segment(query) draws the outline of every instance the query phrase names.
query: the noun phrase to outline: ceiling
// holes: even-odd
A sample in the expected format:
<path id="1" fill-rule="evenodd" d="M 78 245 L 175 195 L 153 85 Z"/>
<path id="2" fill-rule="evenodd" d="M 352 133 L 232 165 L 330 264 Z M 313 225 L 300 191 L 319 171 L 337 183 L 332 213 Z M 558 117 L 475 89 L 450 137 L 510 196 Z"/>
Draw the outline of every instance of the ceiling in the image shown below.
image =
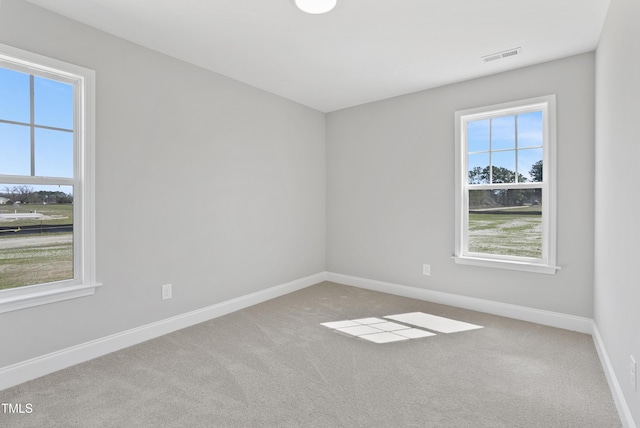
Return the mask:
<path id="1" fill-rule="evenodd" d="M 336 9 L 324 15 L 309 15 L 298 10 L 290 0 L 26 0 L 32 3 L 120 37 L 316 109 L 326 112 L 590 51 L 596 48 L 610 0 L 339 0 Z M 522 48 L 521 54 L 485 63 L 480 57 L 518 47 Z"/>

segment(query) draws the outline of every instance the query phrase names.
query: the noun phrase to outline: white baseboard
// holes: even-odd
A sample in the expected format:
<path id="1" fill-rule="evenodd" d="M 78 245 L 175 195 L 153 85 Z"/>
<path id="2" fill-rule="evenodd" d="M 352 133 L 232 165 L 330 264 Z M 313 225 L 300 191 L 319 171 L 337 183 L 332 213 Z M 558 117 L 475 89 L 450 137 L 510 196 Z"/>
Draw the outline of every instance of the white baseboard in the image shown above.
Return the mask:
<path id="1" fill-rule="evenodd" d="M 296 280 L 200 309 L 125 331 L 31 359 L 8 366 L 0 368 L 0 390 L 4 389 L 107 354 L 193 325 L 213 319 L 254 305 L 307 287 L 325 280 L 326 274 L 323 272 Z"/>
<path id="2" fill-rule="evenodd" d="M 340 274 L 327 272 L 326 280 L 338 283 L 381 292 L 467 309 L 506 317 L 588 334 L 592 334 L 593 321 L 588 318 L 581 317 L 497 302 L 436 291 L 423 289 Z"/>
<path id="3" fill-rule="evenodd" d="M 624 428 L 637 428 L 626 401 L 619 383 L 612 366 L 597 326 L 594 321 L 593 326 L 593 340 L 603 368 L 607 381 L 612 392 L 613 398 Z"/>

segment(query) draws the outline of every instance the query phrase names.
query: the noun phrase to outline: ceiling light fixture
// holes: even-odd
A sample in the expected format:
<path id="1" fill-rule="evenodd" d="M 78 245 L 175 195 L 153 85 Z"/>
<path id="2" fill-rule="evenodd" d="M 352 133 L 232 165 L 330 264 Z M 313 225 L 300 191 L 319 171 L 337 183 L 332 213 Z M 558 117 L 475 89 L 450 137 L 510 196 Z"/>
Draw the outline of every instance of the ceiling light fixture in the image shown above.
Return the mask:
<path id="1" fill-rule="evenodd" d="M 337 0 L 294 0 L 295 4 L 298 8 L 304 12 L 311 14 L 321 14 L 326 13 L 332 10 L 337 4 Z"/>

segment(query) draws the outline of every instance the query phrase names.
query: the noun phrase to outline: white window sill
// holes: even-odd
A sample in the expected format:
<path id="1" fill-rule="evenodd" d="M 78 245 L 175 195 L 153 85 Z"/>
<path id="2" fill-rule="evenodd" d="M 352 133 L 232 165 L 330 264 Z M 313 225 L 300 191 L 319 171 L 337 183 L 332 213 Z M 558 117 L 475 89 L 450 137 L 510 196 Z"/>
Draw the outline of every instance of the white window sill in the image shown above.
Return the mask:
<path id="1" fill-rule="evenodd" d="M 543 264 L 541 264 L 508 260 L 502 260 L 464 256 L 454 256 L 453 258 L 456 264 L 460 264 L 484 267 L 503 269 L 520 271 L 547 274 L 555 274 L 557 270 L 561 269 L 560 267 Z"/>
<path id="2" fill-rule="evenodd" d="M 0 294 L 0 313 L 8 312 L 22 309 L 76 298 L 86 296 L 93 295 L 96 288 L 103 284 L 98 283 L 91 285 L 71 285 L 47 287 L 38 287 L 29 292 L 24 289 L 20 288 L 5 290 Z"/>

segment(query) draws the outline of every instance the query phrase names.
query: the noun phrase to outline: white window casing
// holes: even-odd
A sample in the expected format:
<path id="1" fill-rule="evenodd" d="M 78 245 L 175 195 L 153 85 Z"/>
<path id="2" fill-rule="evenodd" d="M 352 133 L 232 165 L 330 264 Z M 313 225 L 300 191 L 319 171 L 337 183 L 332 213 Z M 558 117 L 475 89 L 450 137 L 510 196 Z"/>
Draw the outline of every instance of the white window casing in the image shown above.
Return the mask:
<path id="1" fill-rule="evenodd" d="M 0 290 L 0 313 L 31 307 L 84 296 L 92 295 L 101 284 L 96 281 L 95 244 L 95 71 L 86 68 L 0 44 L 0 67 L 68 83 L 74 86 L 74 173 L 72 178 L 57 178 L 49 180 L 45 177 L 0 175 L 0 182 L 33 185 L 59 184 L 73 186 L 73 199 L 74 224 L 73 231 L 74 261 L 73 279 Z"/>
<path id="2" fill-rule="evenodd" d="M 541 97 L 455 112 L 455 187 L 456 191 L 455 204 L 455 238 L 454 261 L 459 264 L 550 274 L 555 274 L 559 268 L 556 264 L 556 118 L 555 95 Z M 468 176 L 467 124 L 473 121 L 496 118 L 538 111 L 542 112 L 543 122 L 543 182 L 470 184 Z M 537 188 L 542 189 L 542 257 L 537 258 L 478 253 L 470 252 L 468 248 L 469 204 L 469 190 L 500 189 L 528 189 Z"/>

